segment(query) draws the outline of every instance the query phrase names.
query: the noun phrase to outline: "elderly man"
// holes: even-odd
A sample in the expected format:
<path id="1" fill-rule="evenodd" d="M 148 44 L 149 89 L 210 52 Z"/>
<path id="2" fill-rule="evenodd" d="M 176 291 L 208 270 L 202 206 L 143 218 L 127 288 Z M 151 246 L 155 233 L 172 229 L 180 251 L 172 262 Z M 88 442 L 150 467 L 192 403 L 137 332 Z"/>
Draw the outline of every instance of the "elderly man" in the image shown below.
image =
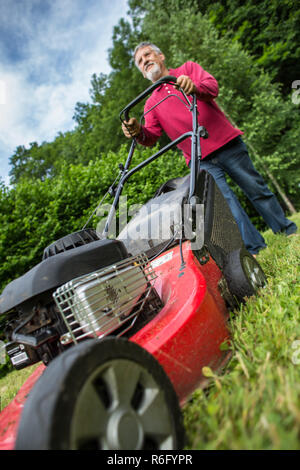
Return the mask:
<path id="1" fill-rule="evenodd" d="M 282 232 L 288 235 L 297 232 L 297 226 L 286 218 L 282 209 L 275 196 L 269 189 L 261 176 L 254 167 L 248 154 L 247 148 L 241 137 L 242 131 L 232 126 L 214 100 L 218 94 L 218 84 L 215 78 L 203 69 L 199 64 L 192 62 L 187 62 L 175 69 L 168 69 L 165 64 L 165 57 L 158 47 L 148 42 L 143 42 L 137 46 L 134 52 L 135 63 L 145 78 L 154 83 L 163 76 L 171 75 L 177 77 L 176 85 L 181 87 L 188 96 L 196 92 L 199 115 L 199 124 L 205 126 L 210 137 L 201 143 L 202 157 L 200 168 L 205 170 L 212 175 L 227 201 L 240 230 L 244 243 L 249 252 L 255 255 L 266 246 L 264 239 L 253 225 L 234 194 L 229 187 L 225 178 L 225 172 L 238 184 L 274 233 Z M 188 109 L 176 98 L 170 97 L 145 116 L 145 125 L 141 126 L 135 117 L 122 125 L 123 132 L 127 138 L 136 137 L 138 142 L 146 146 L 152 146 L 158 139 L 164 130 L 171 140 L 192 129 L 192 116 Z M 155 90 L 145 104 L 145 113 L 157 103 L 169 94 L 182 94 L 168 84 L 163 84 Z M 177 146 L 182 150 L 188 166 L 191 156 L 191 139 L 187 139 Z"/>

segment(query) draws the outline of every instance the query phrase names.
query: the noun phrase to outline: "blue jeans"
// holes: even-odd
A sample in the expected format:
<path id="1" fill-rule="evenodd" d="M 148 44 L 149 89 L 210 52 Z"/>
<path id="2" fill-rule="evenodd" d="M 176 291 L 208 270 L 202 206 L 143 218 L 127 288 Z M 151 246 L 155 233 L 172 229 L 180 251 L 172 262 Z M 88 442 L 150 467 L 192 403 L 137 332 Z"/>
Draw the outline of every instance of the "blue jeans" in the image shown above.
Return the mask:
<path id="1" fill-rule="evenodd" d="M 283 232 L 288 235 L 297 231 L 297 226 L 291 221 L 286 218 L 282 209 L 276 197 L 269 189 L 261 175 L 257 172 L 253 165 L 248 153 L 247 148 L 240 136 L 227 145 L 221 148 L 212 154 L 212 158 L 201 160 L 200 168 L 207 171 L 211 174 L 226 200 L 238 225 L 243 240 L 246 247 L 250 253 L 255 254 L 261 249 L 266 247 L 264 239 L 253 225 L 233 192 L 228 185 L 225 178 L 225 172 L 231 177 L 233 181 L 239 185 L 253 205 L 274 233 Z"/>

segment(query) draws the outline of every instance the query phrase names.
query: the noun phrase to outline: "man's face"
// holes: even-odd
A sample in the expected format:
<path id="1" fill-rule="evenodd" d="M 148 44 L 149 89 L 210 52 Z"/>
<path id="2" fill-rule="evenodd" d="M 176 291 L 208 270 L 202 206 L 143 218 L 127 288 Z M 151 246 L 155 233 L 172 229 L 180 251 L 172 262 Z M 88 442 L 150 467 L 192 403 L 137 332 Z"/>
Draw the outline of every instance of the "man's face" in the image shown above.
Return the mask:
<path id="1" fill-rule="evenodd" d="M 138 66 L 144 77 L 154 82 L 158 80 L 163 74 L 166 68 L 164 63 L 165 57 L 162 53 L 158 53 L 153 50 L 150 46 L 146 46 L 139 49 L 136 54 L 135 59 Z"/>

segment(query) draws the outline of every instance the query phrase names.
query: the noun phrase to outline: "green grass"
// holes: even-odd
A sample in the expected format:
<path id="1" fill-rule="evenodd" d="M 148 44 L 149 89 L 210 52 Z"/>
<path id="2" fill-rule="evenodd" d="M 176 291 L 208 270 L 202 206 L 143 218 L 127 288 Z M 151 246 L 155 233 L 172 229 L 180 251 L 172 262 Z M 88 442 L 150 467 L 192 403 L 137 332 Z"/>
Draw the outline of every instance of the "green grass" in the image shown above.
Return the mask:
<path id="1" fill-rule="evenodd" d="M 299 303 L 299 269 L 300 235 L 287 238 L 283 235 L 274 235 L 268 230 L 264 235 L 269 247 L 260 253 L 258 258 L 268 278 L 268 285 L 257 297 L 249 299 L 238 311 L 233 312 L 230 320 L 232 357 L 225 370 L 217 376 L 213 376 L 207 390 L 196 390 L 184 408 L 184 417 L 187 436 L 187 449 L 300 449 L 300 342 L 297 349 L 293 349 L 293 341 L 300 340 Z M 6 406 L 36 366 L 29 369 L 11 372 L 0 380 L 1 407 Z M 300 226 L 300 213 L 291 218 Z M 298 359 L 299 365 L 292 362 L 293 357 Z"/>
<path id="2" fill-rule="evenodd" d="M 264 234 L 269 247 L 258 255 L 258 259 L 268 277 L 268 285 L 257 297 L 249 299 L 238 311 L 234 311 L 229 322 L 232 336 L 232 358 L 223 373 L 213 377 L 207 390 L 197 390 L 183 410 L 187 437 L 187 449 L 300 449 L 300 345 L 299 282 L 300 234 L 288 238 L 283 235 L 274 235 L 270 230 Z M 291 218 L 300 226 L 300 213 Z M 299 340 L 298 345 L 293 342 Z"/>
<path id="3" fill-rule="evenodd" d="M 25 381 L 33 372 L 39 364 L 26 368 L 19 371 L 15 370 L 10 372 L 0 379 L 0 411 L 9 404 L 9 403 L 14 397 L 19 389 Z"/>

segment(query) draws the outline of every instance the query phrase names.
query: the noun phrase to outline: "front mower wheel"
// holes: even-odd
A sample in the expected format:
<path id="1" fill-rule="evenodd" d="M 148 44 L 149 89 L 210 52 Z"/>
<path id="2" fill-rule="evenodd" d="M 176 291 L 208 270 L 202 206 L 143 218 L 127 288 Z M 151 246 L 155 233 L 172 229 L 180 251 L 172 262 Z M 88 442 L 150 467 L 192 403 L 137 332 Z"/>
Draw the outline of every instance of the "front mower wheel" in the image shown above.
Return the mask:
<path id="1" fill-rule="evenodd" d="M 136 344 L 125 339 L 108 337 L 101 340 L 88 340 L 72 348 L 56 358 L 48 367 L 31 392 L 25 404 L 19 428 L 15 449 L 30 450 L 101 450 L 137 450 L 141 449 L 156 450 L 182 449 L 184 442 L 184 433 L 181 413 L 176 394 L 171 383 L 160 365 L 153 356 Z"/>
<path id="2" fill-rule="evenodd" d="M 227 282 L 228 288 L 232 296 L 240 302 L 242 302 L 245 297 L 249 297 L 257 293 L 258 289 L 265 286 L 267 282 L 266 277 L 260 265 L 252 255 L 245 249 L 241 248 L 230 253 L 226 258 L 223 271 L 224 276 Z"/>

